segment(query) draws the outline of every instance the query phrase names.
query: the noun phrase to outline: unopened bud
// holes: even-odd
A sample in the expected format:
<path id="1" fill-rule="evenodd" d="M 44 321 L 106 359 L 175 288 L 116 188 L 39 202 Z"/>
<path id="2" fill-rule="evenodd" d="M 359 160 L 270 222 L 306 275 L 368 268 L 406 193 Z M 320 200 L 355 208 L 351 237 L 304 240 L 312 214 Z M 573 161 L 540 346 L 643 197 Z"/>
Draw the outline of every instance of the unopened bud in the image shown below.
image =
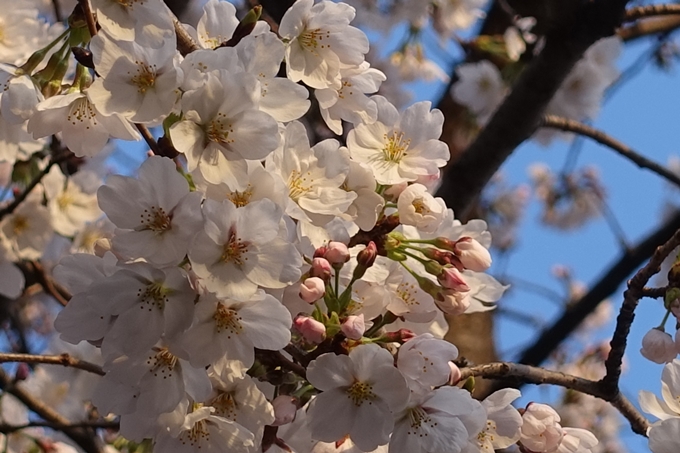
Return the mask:
<path id="1" fill-rule="evenodd" d="M 322 246 L 318 248 L 316 248 L 314 253 L 313 258 L 324 257 L 327 251 L 327 247 L 326 246 Z"/>
<path id="2" fill-rule="evenodd" d="M 294 397 L 287 395 L 280 395 L 271 402 L 274 410 L 275 420 L 272 424 L 272 426 L 280 426 L 294 422 L 298 408 Z"/>
<path id="3" fill-rule="evenodd" d="M 676 344 L 673 338 L 667 333 L 657 328 L 653 328 L 645 334 L 642 340 L 642 348 L 640 351 L 643 356 L 654 363 L 661 364 L 671 362 L 677 355 Z"/>
<path id="4" fill-rule="evenodd" d="M 306 341 L 313 344 L 320 344 L 326 337 L 326 328 L 322 323 L 310 317 L 303 316 L 299 316 L 294 319 L 293 324 Z"/>
<path id="5" fill-rule="evenodd" d="M 403 343 L 417 336 L 413 331 L 407 329 L 400 329 L 395 332 L 388 332 L 381 336 L 381 341 L 386 342 L 392 342 Z"/>
<path id="6" fill-rule="evenodd" d="M 482 272 L 487 270 L 491 266 L 492 260 L 489 251 L 476 240 L 472 238 L 466 237 L 456 242 L 454 253 L 455 253 L 466 268 L 478 272 Z"/>
<path id="7" fill-rule="evenodd" d="M 441 272 L 437 277 L 439 282 L 443 288 L 453 290 L 459 292 L 466 292 L 470 291 L 470 287 L 469 287 L 460 271 L 454 267 L 450 267 L 446 268 L 443 268 Z"/>
<path id="8" fill-rule="evenodd" d="M 339 265 L 340 267 L 350 259 L 350 254 L 348 248 L 344 243 L 335 241 L 330 241 L 327 247 L 327 250 L 324 256 L 333 266 Z"/>
<path id="9" fill-rule="evenodd" d="M 365 325 L 364 316 L 365 315 L 361 314 L 357 316 L 353 315 L 349 316 L 341 326 L 341 330 L 346 337 L 352 340 L 360 340 L 363 336 L 366 329 Z"/>
<path id="10" fill-rule="evenodd" d="M 325 283 L 321 278 L 317 277 L 310 277 L 305 280 L 300 286 L 300 298 L 306 302 L 311 304 L 315 302 L 323 297 L 325 293 Z"/>
<path id="11" fill-rule="evenodd" d="M 332 269 L 330 264 L 326 258 L 318 257 L 313 259 L 312 263 L 312 267 L 310 271 L 310 276 L 317 277 L 321 279 L 325 282 L 329 281 L 331 277 L 331 273 Z"/>
<path id="12" fill-rule="evenodd" d="M 369 268 L 373 265 L 376 259 L 377 253 L 377 249 L 376 244 L 372 241 L 370 241 L 364 250 L 360 251 L 357 256 L 357 266 L 353 273 L 353 279 L 357 280 L 363 277 L 367 270 Z"/>

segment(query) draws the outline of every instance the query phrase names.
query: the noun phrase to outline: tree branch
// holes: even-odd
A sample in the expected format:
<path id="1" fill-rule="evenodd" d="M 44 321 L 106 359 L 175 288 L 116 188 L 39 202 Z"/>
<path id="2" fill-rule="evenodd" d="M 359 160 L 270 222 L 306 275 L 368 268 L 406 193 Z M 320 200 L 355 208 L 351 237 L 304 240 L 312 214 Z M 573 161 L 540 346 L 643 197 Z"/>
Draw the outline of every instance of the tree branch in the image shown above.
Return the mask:
<path id="1" fill-rule="evenodd" d="M 172 19 L 176 35 L 177 43 L 177 48 L 181 55 L 185 56 L 192 52 L 200 49 L 200 47 L 195 43 L 193 39 L 186 30 L 176 17 Z"/>
<path id="2" fill-rule="evenodd" d="M 635 315 L 634 311 L 643 295 L 643 289 L 653 275 L 659 272 L 662 263 L 674 249 L 680 245 L 680 229 L 672 237 L 661 246 L 656 248 L 648 263 L 639 270 L 628 283 L 628 288 L 624 293 L 624 300 L 617 321 L 616 327 L 610 344 L 611 349 L 605 362 L 606 374 L 602 381 L 603 386 L 612 392 L 618 389 L 618 384 L 621 372 L 621 366 L 627 343 L 627 338 Z"/>
<path id="3" fill-rule="evenodd" d="M 461 381 L 473 376 L 494 379 L 512 380 L 516 383 L 545 384 L 555 385 L 594 396 L 609 402 L 620 411 L 625 418 L 629 421 L 634 432 L 645 436 L 650 423 L 645 418 L 620 392 L 613 396 L 603 388 L 601 382 L 586 379 L 556 371 L 547 370 L 542 368 L 506 362 L 497 362 L 466 368 L 461 368 Z"/>
<path id="4" fill-rule="evenodd" d="M 44 169 L 37 175 L 34 178 L 20 194 L 16 196 L 12 202 L 4 208 L 0 210 L 0 221 L 6 216 L 14 212 L 18 206 L 22 203 L 41 181 L 43 177 L 47 175 L 53 165 L 60 163 L 69 158 L 74 154 L 70 151 L 65 151 L 52 157 Z"/>
<path id="5" fill-rule="evenodd" d="M 547 33 L 545 47 L 523 72 L 513 89 L 486 126 L 478 135 L 459 160 L 449 167 L 437 195 L 442 197 L 460 218 L 465 218 L 473 203 L 488 182 L 517 146 L 530 137 L 539 125 L 544 110 L 571 70 L 591 45 L 599 39 L 613 34 L 623 17 L 626 0 L 605 1 L 596 0 L 588 2 L 574 2 L 555 3 L 565 9 L 571 6 L 578 8 L 574 11 L 562 11 L 560 23 Z"/>
<path id="6" fill-rule="evenodd" d="M 678 211 L 660 227 L 651 233 L 626 252 L 615 262 L 607 270 L 585 295 L 566 308 L 562 316 L 558 319 L 535 340 L 521 355 L 518 361 L 523 364 L 538 365 L 543 362 L 556 347 L 570 335 L 597 306 L 602 301 L 616 292 L 621 283 L 643 263 L 652 254 L 659 244 L 668 240 L 680 227 L 680 211 Z"/>
<path id="7" fill-rule="evenodd" d="M 574 120 L 553 115 L 544 115 L 541 123 L 541 127 L 552 128 L 567 132 L 572 132 L 590 138 L 599 143 L 610 148 L 631 161 L 641 168 L 645 168 L 652 171 L 672 183 L 680 187 L 680 177 L 666 168 L 638 153 L 626 145 L 603 132 L 585 124 Z"/>
<path id="8" fill-rule="evenodd" d="M 2 423 L 0 423 L 0 433 L 7 434 L 15 432 L 23 429 L 35 427 L 43 427 L 61 431 L 68 429 L 81 428 L 94 428 L 113 429 L 118 430 L 121 423 L 114 421 L 89 421 L 74 423 L 62 424 L 43 421 L 34 421 L 21 425 L 13 425 Z"/>
<path id="9" fill-rule="evenodd" d="M 97 34 L 97 26 L 96 21 L 91 7 L 90 0 L 78 0 L 84 14 L 90 36 L 93 37 Z"/>
<path id="10" fill-rule="evenodd" d="M 60 365 L 78 369 L 103 376 L 105 373 L 100 366 L 93 363 L 81 360 L 73 357 L 66 353 L 58 355 L 41 355 L 12 353 L 0 353 L 0 363 L 16 362 L 29 363 L 34 363 Z"/>
<path id="11" fill-rule="evenodd" d="M 657 17 L 639 21 L 631 25 L 620 28 L 617 32 L 618 36 L 624 41 L 630 41 L 646 37 L 652 35 L 668 33 L 680 28 L 680 17 L 676 16 L 668 16 L 666 17 Z"/>
<path id="12" fill-rule="evenodd" d="M 635 7 L 627 10 L 623 21 L 633 21 L 644 17 L 666 15 L 680 15 L 680 4 L 656 4 L 654 5 L 650 5 Z"/>
<path id="13" fill-rule="evenodd" d="M 70 421 L 50 407 L 20 387 L 19 388 L 1 367 L 0 369 L 0 387 L 6 392 L 11 394 L 28 407 L 32 411 L 48 422 L 66 426 L 70 425 Z M 96 437 L 92 431 L 85 428 L 69 428 L 63 428 L 63 432 L 87 453 L 100 453 L 101 450 L 98 444 Z"/>

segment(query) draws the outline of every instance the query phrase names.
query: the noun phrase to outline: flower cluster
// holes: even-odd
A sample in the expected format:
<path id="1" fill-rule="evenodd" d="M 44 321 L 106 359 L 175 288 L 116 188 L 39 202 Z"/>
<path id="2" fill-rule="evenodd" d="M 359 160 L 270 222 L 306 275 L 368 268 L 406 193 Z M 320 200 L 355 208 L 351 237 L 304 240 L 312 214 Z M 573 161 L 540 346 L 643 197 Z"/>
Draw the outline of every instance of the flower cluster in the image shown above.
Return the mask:
<path id="1" fill-rule="evenodd" d="M 521 415 L 511 405 L 520 392 L 503 389 L 480 403 L 459 385 L 458 349 L 432 334 L 444 316 L 492 310 L 506 288 L 485 272 L 491 267 L 491 236 L 481 219 L 462 224 L 431 190 L 450 154 L 442 140 L 443 113 L 422 101 L 400 111 L 386 97 L 375 94 L 387 76 L 367 63 L 368 38 L 351 24 L 357 10 L 343 2 L 299 0 L 285 13 L 275 34 L 254 9 L 239 22 L 231 3 L 209 0 L 196 29 L 177 23 L 162 1 L 126 2 L 91 1 L 100 30 L 79 6 L 73 11 L 66 29 L 52 32 L 40 51 L 12 56 L 13 67 L 4 65 L 6 88 L 0 96 L 0 157 L 11 164 L 25 161 L 28 197 L 16 206 L 10 205 L 0 222 L 0 292 L 14 298 L 24 289 L 15 261 L 61 258 L 52 275 L 72 296 L 53 323 L 66 343 L 93 345 L 104 374 L 87 397 L 102 416 L 117 416 L 121 435 L 132 442 L 152 441 L 155 451 L 190 452 L 319 451 L 350 450 L 401 453 L 480 452 L 509 447 L 519 441 L 534 452 L 586 451 L 595 444 L 591 436 L 560 428 L 553 416 L 541 432 L 534 404 Z M 110 175 L 102 186 L 100 174 L 87 168 L 104 157 L 109 139 L 138 140 L 141 130 L 153 151 L 134 176 Z M 420 14 L 436 9 L 442 34 L 470 24 L 482 2 L 471 1 L 462 11 L 451 2 L 437 1 Z M 328 129 L 347 141 L 332 138 L 311 144 L 305 116 L 313 104 Z M 189 36 L 194 51 L 179 53 L 176 44 Z M 149 127 L 161 126 L 164 135 L 157 142 L 149 138 Z M 35 26 L 39 16 L 31 11 L 21 16 Z M 551 434 L 550 444 L 539 445 L 543 430 Z M 49 247 L 59 239 L 63 244 L 56 253 Z M 41 142 L 54 135 L 50 150 Z"/>

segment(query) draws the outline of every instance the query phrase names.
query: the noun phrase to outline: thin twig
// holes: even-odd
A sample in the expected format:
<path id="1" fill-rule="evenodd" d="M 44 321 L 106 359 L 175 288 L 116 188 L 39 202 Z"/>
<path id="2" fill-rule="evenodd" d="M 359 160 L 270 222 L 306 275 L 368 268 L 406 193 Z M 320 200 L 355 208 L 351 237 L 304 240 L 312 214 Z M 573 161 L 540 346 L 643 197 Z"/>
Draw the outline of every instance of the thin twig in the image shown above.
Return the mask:
<path id="1" fill-rule="evenodd" d="M 62 22 L 63 20 L 62 14 L 61 7 L 59 0 L 52 0 L 52 4 L 55 16 L 56 21 L 58 22 Z"/>
<path id="2" fill-rule="evenodd" d="M 0 353 L 0 363 L 16 362 L 29 363 L 35 363 L 59 365 L 78 369 L 103 376 L 105 373 L 100 366 L 92 363 L 75 358 L 66 353 L 58 355 L 38 355 L 30 354 L 8 353 Z"/>
<path id="3" fill-rule="evenodd" d="M 613 396 L 603 389 L 601 382 L 586 379 L 556 371 L 547 370 L 542 368 L 519 364 L 503 362 L 498 362 L 466 368 L 461 368 L 461 381 L 473 376 L 494 379 L 509 379 L 532 384 L 552 384 L 591 395 L 609 402 L 622 413 L 630 423 L 634 432 L 645 436 L 649 423 L 641 413 L 621 394 L 617 393 Z"/>
<path id="4" fill-rule="evenodd" d="M 32 270 L 36 280 L 47 294 L 51 295 L 59 303 L 63 306 L 66 306 L 71 298 L 71 294 L 63 287 L 56 282 L 54 280 L 45 270 L 41 263 L 37 261 L 31 261 L 27 263 Z"/>
<path id="5" fill-rule="evenodd" d="M 672 32 L 680 28 L 680 16 L 666 16 L 664 17 L 656 17 L 636 22 L 630 25 L 617 30 L 617 34 L 622 40 L 626 42 L 656 34 Z"/>
<path id="6" fill-rule="evenodd" d="M 82 428 L 88 428 L 119 429 L 120 423 L 116 421 L 103 421 L 90 421 L 62 424 L 52 422 L 40 421 L 35 421 L 20 425 L 15 425 L 0 423 L 0 433 L 7 434 L 28 428 L 37 427 L 51 428 L 51 429 L 63 431 L 67 429 Z"/>
<path id="7" fill-rule="evenodd" d="M 73 153 L 69 151 L 65 151 L 51 158 L 45 168 L 37 175 L 34 178 L 20 194 L 16 196 L 12 202 L 4 208 L 0 210 L 0 221 L 6 216 L 14 212 L 14 211 L 28 196 L 47 174 L 53 165 L 61 162 L 71 157 Z"/>
<path id="8" fill-rule="evenodd" d="M 22 388 L 18 386 L 7 374 L 0 366 L 0 387 L 6 392 L 14 396 L 36 414 L 48 422 L 68 426 L 71 422 L 51 407 Z M 68 436 L 87 453 L 100 453 L 101 449 L 94 433 L 85 428 L 64 428 L 63 432 Z"/>
<path id="9" fill-rule="evenodd" d="M 91 37 L 94 37 L 97 33 L 97 29 L 96 20 L 93 12 L 91 7 L 90 0 L 77 0 L 80 4 L 84 14 L 89 32 Z"/>
<path id="10" fill-rule="evenodd" d="M 156 140 L 151 133 L 147 127 L 143 124 L 135 123 L 136 128 L 138 129 L 147 144 L 151 150 L 155 155 L 163 155 Z"/>
<path id="11" fill-rule="evenodd" d="M 185 56 L 192 52 L 200 49 L 200 48 L 186 30 L 176 17 L 173 17 L 173 23 L 177 40 L 177 46 L 178 50 L 182 56 Z"/>
<path id="12" fill-rule="evenodd" d="M 680 15 L 680 4 L 655 4 L 653 5 L 641 6 L 627 9 L 624 18 L 624 22 L 633 21 L 642 18 L 651 16 L 670 15 Z"/>
<path id="13" fill-rule="evenodd" d="M 680 177 L 669 170 L 638 153 L 628 146 L 599 130 L 580 122 L 566 118 L 553 115 L 544 115 L 540 126 L 579 134 L 588 137 L 601 144 L 610 148 L 631 161 L 641 168 L 645 168 L 650 170 L 674 184 L 680 187 Z"/>
<path id="14" fill-rule="evenodd" d="M 266 362 L 292 372 L 305 379 L 306 379 L 306 369 L 302 366 L 291 361 L 278 351 L 262 350 L 256 349 L 255 351 L 257 359 L 263 362 Z"/>
<path id="15" fill-rule="evenodd" d="M 642 297 L 652 298 L 659 299 L 657 298 L 662 298 L 666 295 L 667 287 L 653 288 L 644 287 L 640 292 L 640 293 Z"/>
<path id="16" fill-rule="evenodd" d="M 601 302 L 615 294 L 618 290 L 621 283 L 647 261 L 659 244 L 668 240 L 680 227 L 680 211 L 676 211 L 671 217 L 609 265 L 602 273 L 601 277 L 591 287 L 588 292 L 579 299 L 570 304 L 565 311 L 550 327 L 543 331 L 519 357 L 519 362 L 530 365 L 538 365 L 543 362 L 558 345 L 568 337 Z"/>
<path id="17" fill-rule="evenodd" d="M 643 295 L 642 291 L 652 276 L 659 272 L 661 264 L 680 243 L 680 229 L 668 241 L 661 246 L 657 247 L 648 263 L 644 266 L 629 280 L 627 289 L 624 293 L 624 300 L 617 321 L 614 333 L 610 343 L 611 349 L 605 362 L 606 374 L 602 381 L 603 386 L 610 392 L 617 392 L 623 357 L 627 343 L 627 338 L 635 315 L 634 311 L 638 304 L 639 300 Z"/>

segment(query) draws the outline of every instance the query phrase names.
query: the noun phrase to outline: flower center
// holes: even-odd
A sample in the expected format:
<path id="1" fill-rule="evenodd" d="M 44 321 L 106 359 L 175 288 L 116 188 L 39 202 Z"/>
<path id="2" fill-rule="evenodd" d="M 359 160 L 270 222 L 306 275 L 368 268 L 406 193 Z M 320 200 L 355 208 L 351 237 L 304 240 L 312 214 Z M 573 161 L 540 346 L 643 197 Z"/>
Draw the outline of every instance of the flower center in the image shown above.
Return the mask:
<path id="1" fill-rule="evenodd" d="M 307 193 L 311 191 L 307 177 L 303 177 L 301 172 L 294 170 L 291 174 L 288 180 L 289 194 L 290 198 L 296 201 L 301 197 Z M 309 171 L 306 176 L 310 176 Z"/>
<path id="2" fill-rule="evenodd" d="M 415 294 L 415 285 L 411 283 L 400 283 L 397 289 L 396 293 L 403 301 L 407 306 L 420 305 L 420 302 L 416 299 Z"/>
<path id="3" fill-rule="evenodd" d="M 142 226 L 141 230 L 150 230 L 156 233 L 160 234 L 171 229 L 172 225 L 171 222 L 172 218 L 160 207 L 152 206 L 140 213 L 140 222 Z"/>
<path id="4" fill-rule="evenodd" d="M 249 203 L 253 192 L 251 187 L 249 183 L 247 190 L 242 192 L 236 191 L 231 192 L 227 197 L 237 208 L 245 206 Z"/>
<path id="5" fill-rule="evenodd" d="M 345 94 L 344 89 L 346 88 L 350 88 L 349 93 L 348 93 L 350 96 L 354 94 L 353 93 L 352 89 L 351 91 L 352 83 L 348 81 L 343 81 L 341 87 L 338 91 L 337 89 L 339 99 L 343 99 L 345 98 Z"/>
<path id="6" fill-rule="evenodd" d="M 361 406 L 364 402 L 368 402 L 368 404 L 372 404 L 372 401 L 376 399 L 377 395 L 372 391 L 372 385 L 359 381 L 357 381 L 349 387 L 346 392 L 349 399 L 351 399 L 357 407 Z"/>
<path id="7" fill-rule="evenodd" d="M 90 122 L 95 126 L 97 125 L 96 116 L 96 112 L 92 104 L 88 100 L 86 96 L 75 101 L 71 107 L 67 119 L 75 127 L 77 123 Z M 85 127 L 88 129 L 91 127 L 87 126 Z"/>
<path id="8" fill-rule="evenodd" d="M 415 199 L 412 203 L 413 208 L 414 207 L 416 213 L 423 215 L 427 215 L 431 213 L 431 211 L 424 202 L 422 198 L 417 198 L 419 199 Z"/>
<path id="9" fill-rule="evenodd" d="M 227 338 L 230 339 L 232 334 L 238 335 L 243 331 L 243 327 L 240 322 L 242 318 L 238 314 L 238 312 L 227 307 L 223 303 L 218 303 L 213 318 L 214 319 L 217 333 L 222 333 L 224 330 L 227 334 Z"/>
<path id="10" fill-rule="evenodd" d="M 159 377 L 159 372 L 161 378 L 166 379 L 172 377 L 174 369 L 178 362 L 177 357 L 170 353 L 167 348 L 153 348 L 157 351 L 155 355 L 148 357 L 146 363 L 150 371 L 155 377 Z"/>
<path id="11" fill-rule="evenodd" d="M 143 94 L 149 89 L 155 87 L 156 75 L 156 68 L 155 64 L 150 66 L 145 63 L 136 60 L 137 67 L 136 74 L 131 77 L 130 81 L 133 85 L 137 86 L 139 93 Z"/>
<path id="12" fill-rule="evenodd" d="M 169 292 L 161 283 L 154 282 L 144 287 L 139 289 L 137 295 L 140 301 L 140 308 L 144 310 L 145 306 L 150 312 L 155 307 L 158 309 L 163 310 L 165 305 L 169 300 L 167 296 Z"/>
<path id="13" fill-rule="evenodd" d="M 231 231 L 227 242 L 223 246 L 223 252 L 220 258 L 220 261 L 226 263 L 233 262 L 240 266 L 242 266 L 249 258 L 241 256 L 248 251 L 248 243 L 242 242 L 241 238 L 237 238 L 235 231 Z"/>
<path id="14" fill-rule="evenodd" d="M 298 39 L 300 43 L 302 48 L 309 51 L 313 54 L 318 55 L 317 48 L 323 49 L 330 48 L 330 44 L 322 44 L 321 42 L 325 37 L 326 39 L 330 38 L 330 31 L 323 31 L 319 28 L 314 29 L 307 29 L 300 35 Z"/>
<path id="15" fill-rule="evenodd" d="M 399 163 L 403 157 L 407 155 L 406 151 L 410 145 L 411 139 L 404 139 L 404 133 L 394 131 L 391 136 L 384 134 L 385 145 L 382 151 L 385 161 L 395 163 Z"/>
<path id="16" fill-rule="evenodd" d="M 207 428 L 207 424 L 205 419 L 201 419 L 194 424 L 191 428 L 182 432 L 179 437 L 179 440 L 184 444 L 188 443 L 192 446 L 198 445 L 198 448 L 201 448 L 201 445 L 209 443 L 210 438 L 210 434 Z"/>
<path id="17" fill-rule="evenodd" d="M 232 421 L 236 419 L 237 413 L 238 405 L 234 398 L 233 392 L 221 392 L 212 400 L 210 405 L 214 407 L 215 411 L 214 415 L 220 416 L 228 419 Z"/>
<path id="18" fill-rule="evenodd" d="M 20 215 L 15 215 L 12 221 L 12 230 L 15 235 L 19 235 L 28 229 L 30 225 L 27 217 Z"/>
<path id="19" fill-rule="evenodd" d="M 408 434 L 416 435 L 420 429 L 425 427 L 434 428 L 439 424 L 433 421 L 431 417 L 420 407 L 411 408 L 408 412 L 410 423 L 411 430 L 408 431 Z M 421 435 L 427 435 L 426 433 Z"/>
<path id="20" fill-rule="evenodd" d="M 234 132 L 232 125 L 224 113 L 218 113 L 216 117 L 211 120 L 206 129 L 206 136 L 208 140 L 223 145 L 227 145 L 234 142 L 234 139 L 229 139 L 229 135 Z"/>

